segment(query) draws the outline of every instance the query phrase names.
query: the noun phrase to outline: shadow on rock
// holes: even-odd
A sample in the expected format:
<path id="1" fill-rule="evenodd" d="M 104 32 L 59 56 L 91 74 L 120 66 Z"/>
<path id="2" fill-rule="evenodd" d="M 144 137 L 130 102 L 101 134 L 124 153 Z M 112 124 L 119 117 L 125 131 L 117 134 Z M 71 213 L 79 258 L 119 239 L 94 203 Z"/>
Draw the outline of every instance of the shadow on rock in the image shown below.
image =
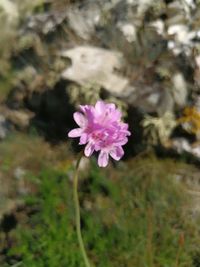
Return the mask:
<path id="1" fill-rule="evenodd" d="M 67 133 L 71 128 L 75 126 L 74 124 L 73 117 L 74 108 L 69 102 L 69 98 L 66 92 L 66 88 L 68 84 L 67 82 L 61 80 L 55 85 L 54 89 L 45 90 L 42 94 L 37 92 L 33 93 L 31 97 L 26 99 L 25 101 L 27 108 L 34 112 L 35 114 L 30 123 L 30 127 L 35 128 L 40 134 L 44 135 L 45 139 L 50 142 L 54 144 L 58 143 L 59 141 L 63 141 L 67 139 Z"/>

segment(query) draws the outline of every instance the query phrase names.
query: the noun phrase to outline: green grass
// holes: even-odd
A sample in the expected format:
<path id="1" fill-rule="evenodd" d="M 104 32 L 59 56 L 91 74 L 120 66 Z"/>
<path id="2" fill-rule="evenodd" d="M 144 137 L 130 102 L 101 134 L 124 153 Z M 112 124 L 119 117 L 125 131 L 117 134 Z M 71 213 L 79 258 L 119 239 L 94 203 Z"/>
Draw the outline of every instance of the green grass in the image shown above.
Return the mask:
<path id="1" fill-rule="evenodd" d="M 188 199 L 181 185 L 174 182 L 170 174 L 174 166 L 180 167 L 177 163 L 152 159 L 144 159 L 132 163 L 128 166 L 119 165 L 117 169 L 109 168 L 105 170 L 100 169 L 93 163 L 90 170 L 80 181 L 80 194 L 83 238 L 85 242 L 89 257 L 94 266 L 103 267 L 182 267 L 198 267 L 196 256 L 200 251 L 200 239 L 198 235 L 198 222 L 191 220 L 187 214 Z M 80 254 L 75 230 L 72 194 L 72 185 L 69 178 L 71 172 L 66 174 L 51 169 L 42 171 L 38 177 L 30 177 L 38 186 L 38 195 L 31 195 L 26 198 L 26 204 L 29 210 L 36 210 L 27 217 L 24 223 L 19 224 L 15 234 L 17 242 L 9 254 L 22 257 L 17 266 L 24 267 L 63 267 L 67 266 L 74 267 L 83 267 L 84 264 Z"/>

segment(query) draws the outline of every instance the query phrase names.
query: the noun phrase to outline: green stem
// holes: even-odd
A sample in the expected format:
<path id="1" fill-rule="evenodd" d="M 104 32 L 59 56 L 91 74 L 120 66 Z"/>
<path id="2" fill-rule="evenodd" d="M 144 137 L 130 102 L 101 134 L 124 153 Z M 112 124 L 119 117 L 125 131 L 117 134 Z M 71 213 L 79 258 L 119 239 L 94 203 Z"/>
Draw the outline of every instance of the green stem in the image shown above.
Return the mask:
<path id="1" fill-rule="evenodd" d="M 86 252 L 84 245 L 82 236 L 81 232 L 80 215 L 80 208 L 78 194 L 78 176 L 79 166 L 82 156 L 82 152 L 78 158 L 75 171 L 73 183 L 73 193 L 75 208 L 75 212 L 76 226 L 76 230 L 79 244 L 80 248 L 85 264 L 86 267 L 90 267 L 90 265 Z"/>

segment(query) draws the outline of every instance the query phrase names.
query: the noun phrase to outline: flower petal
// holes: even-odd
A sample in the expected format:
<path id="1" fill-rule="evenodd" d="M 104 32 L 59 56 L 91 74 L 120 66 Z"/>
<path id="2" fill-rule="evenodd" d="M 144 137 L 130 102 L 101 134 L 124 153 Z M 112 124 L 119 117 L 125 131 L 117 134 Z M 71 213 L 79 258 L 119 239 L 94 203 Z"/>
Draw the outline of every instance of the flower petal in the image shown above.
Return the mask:
<path id="1" fill-rule="evenodd" d="M 87 157 L 91 156 L 94 151 L 95 145 L 91 142 L 87 144 L 84 150 L 84 153 L 86 157 Z"/>
<path id="2" fill-rule="evenodd" d="M 117 144 L 121 146 L 124 145 L 128 142 L 128 138 L 126 137 L 122 137 L 124 138 L 120 138 L 120 139 L 116 141 L 116 145 Z"/>
<path id="3" fill-rule="evenodd" d="M 115 104 L 111 103 L 107 103 L 109 104 L 106 104 L 106 108 L 108 108 L 110 110 L 115 110 L 116 108 Z"/>
<path id="4" fill-rule="evenodd" d="M 83 131 L 81 128 L 77 128 L 72 130 L 68 133 L 68 137 L 73 137 L 71 138 L 80 137 Z"/>
<path id="5" fill-rule="evenodd" d="M 82 128 L 84 128 L 85 127 L 87 123 L 87 119 L 86 118 L 83 114 L 79 112 L 75 112 L 73 115 L 75 121 L 78 125 L 79 126 Z"/>
<path id="6" fill-rule="evenodd" d="M 124 154 L 124 152 L 121 146 L 116 146 L 118 147 L 114 147 L 109 153 L 112 158 L 118 161 L 118 160 L 122 159 L 121 158 Z"/>
<path id="7" fill-rule="evenodd" d="M 81 135 L 79 144 L 82 145 L 86 144 L 87 143 L 89 138 L 88 136 L 89 135 L 85 133 L 81 133 L 83 134 Z"/>
<path id="8" fill-rule="evenodd" d="M 89 105 L 85 105 L 84 108 L 84 112 L 85 116 L 87 119 L 88 123 L 92 123 L 94 119 L 94 115 L 95 111 L 94 113 L 94 107 Z"/>
<path id="9" fill-rule="evenodd" d="M 95 112 L 96 110 L 97 114 L 101 115 L 99 114 L 103 114 L 104 110 L 105 112 L 106 107 L 105 103 L 102 101 L 101 100 L 97 101 L 97 103 L 95 105 Z"/>
<path id="10" fill-rule="evenodd" d="M 103 151 L 101 151 L 98 157 L 98 163 L 99 167 L 106 167 L 108 165 L 108 161 L 109 157 L 107 152 Z"/>

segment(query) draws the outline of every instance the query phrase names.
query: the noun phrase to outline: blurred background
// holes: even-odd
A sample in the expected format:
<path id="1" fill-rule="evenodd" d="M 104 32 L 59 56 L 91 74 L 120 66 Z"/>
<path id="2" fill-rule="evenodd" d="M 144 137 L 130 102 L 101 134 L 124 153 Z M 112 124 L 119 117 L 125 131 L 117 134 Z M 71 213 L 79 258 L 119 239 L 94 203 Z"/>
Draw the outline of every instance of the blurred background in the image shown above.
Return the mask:
<path id="1" fill-rule="evenodd" d="M 200 174 L 199 170 L 200 152 L 200 0 L 33 0 L 0 0 L 0 267 L 84 267 L 75 232 L 74 209 L 72 198 L 72 182 L 76 159 L 81 147 L 77 145 L 78 140 L 68 140 L 67 134 L 75 125 L 72 114 L 80 104 L 93 104 L 100 99 L 114 103 L 122 110 L 125 122 L 129 123 L 132 134 L 125 148 L 125 155 L 121 162 L 110 162 L 108 167 L 104 169 L 98 168 L 95 157 L 82 160 L 79 182 L 79 192 L 81 208 L 81 226 L 89 257 L 94 266 L 105 267 L 200 267 Z"/>

